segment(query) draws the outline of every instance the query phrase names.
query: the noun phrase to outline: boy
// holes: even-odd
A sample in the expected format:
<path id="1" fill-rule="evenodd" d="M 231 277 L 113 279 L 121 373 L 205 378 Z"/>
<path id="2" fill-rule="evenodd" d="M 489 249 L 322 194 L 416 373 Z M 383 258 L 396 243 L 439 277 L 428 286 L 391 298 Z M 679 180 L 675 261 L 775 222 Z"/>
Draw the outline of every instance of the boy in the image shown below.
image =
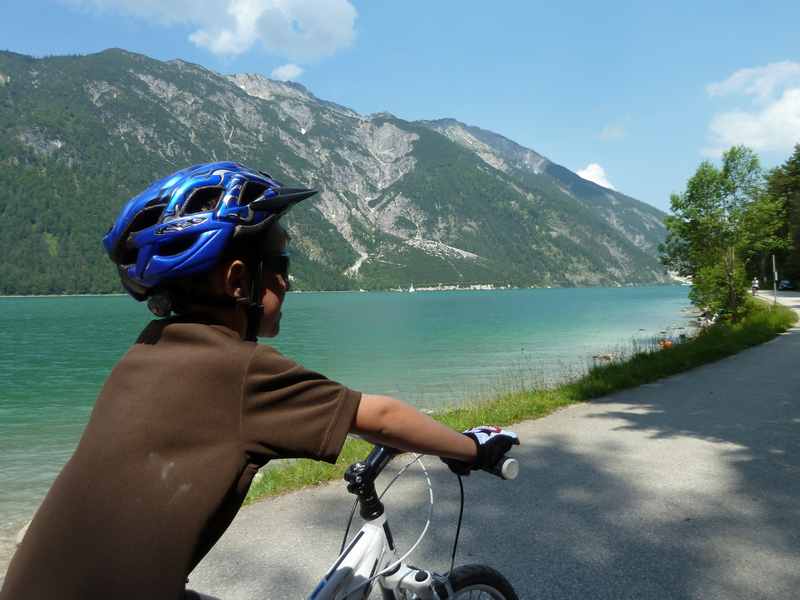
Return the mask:
<path id="1" fill-rule="evenodd" d="M 278 335 L 283 299 L 289 288 L 286 232 L 276 222 L 292 205 L 316 193 L 311 190 L 286 188 L 264 173 L 234 163 L 211 163 L 187 168 L 157 182 L 127 204 L 103 241 L 118 269 L 124 288 L 137 300 L 147 299 L 152 312 L 164 318 L 151 322 L 112 371 L 99 396 L 78 447 L 46 496 L 11 564 L 0 596 L 1 600 L 116 598 L 177 600 L 183 596 L 186 577 L 224 532 L 241 506 L 256 470 L 273 458 L 307 457 L 334 463 L 349 431 L 375 443 L 443 457 L 458 472 L 492 467 L 517 439 L 513 433 L 497 430 L 459 434 L 396 399 L 356 392 L 298 365 L 270 347 L 256 344 L 256 337 Z"/>

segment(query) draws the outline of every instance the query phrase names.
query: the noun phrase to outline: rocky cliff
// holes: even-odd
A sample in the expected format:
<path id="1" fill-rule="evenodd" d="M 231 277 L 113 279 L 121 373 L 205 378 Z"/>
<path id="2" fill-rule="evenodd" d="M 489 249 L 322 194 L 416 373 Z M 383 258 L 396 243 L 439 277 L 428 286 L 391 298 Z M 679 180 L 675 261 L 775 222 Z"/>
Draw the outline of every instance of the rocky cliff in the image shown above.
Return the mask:
<path id="1" fill-rule="evenodd" d="M 183 61 L 162 62 L 121 50 L 109 50 L 94 55 L 37 59 L 8 52 L 0 52 L 0 206 L 4 219 L 0 234 L 0 293 L 48 293 L 118 290 L 114 273 L 98 242 L 124 201 L 154 179 L 189 163 L 234 159 L 266 170 L 279 179 L 316 187 L 322 192 L 286 217 L 295 250 L 295 285 L 301 289 L 348 289 L 489 283 L 497 285 L 612 285 L 666 282 L 655 248 L 664 238 L 663 213 L 645 204 L 582 179 L 539 154 L 497 134 L 451 120 L 408 122 L 387 113 L 365 115 L 316 97 L 301 85 L 272 81 L 258 75 L 222 75 Z"/>

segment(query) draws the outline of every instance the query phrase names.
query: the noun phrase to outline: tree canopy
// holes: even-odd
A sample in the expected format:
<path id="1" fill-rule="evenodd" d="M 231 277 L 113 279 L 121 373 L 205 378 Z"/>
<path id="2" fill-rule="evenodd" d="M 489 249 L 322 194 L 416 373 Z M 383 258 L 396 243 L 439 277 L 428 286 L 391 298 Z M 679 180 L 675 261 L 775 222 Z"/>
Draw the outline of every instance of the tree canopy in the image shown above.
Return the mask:
<path id="1" fill-rule="evenodd" d="M 785 163 L 772 171 L 768 178 L 768 194 L 775 204 L 784 210 L 784 227 L 782 232 L 787 241 L 787 245 L 779 255 L 781 270 L 785 278 L 796 282 L 800 280 L 800 142 L 794 148 L 794 152 Z"/>
<path id="2" fill-rule="evenodd" d="M 683 193 L 671 197 L 672 214 L 665 219 L 669 236 L 661 247 L 662 262 L 680 275 L 693 277 L 693 288 L 689 296 L 695 304 L 714 313 L 726 313 L 737 319 L 745 308 L 744 300 L 750 275 L 757 273 L 766 256 L 775 251 L 786 250 L 790 247 L 787 231 L 785 201 L 769 191 L 767 180 L 757 155 L 746 146 L 734 146 L 723 154 L 721 168 L 706 160 L 700 164 Z"/>

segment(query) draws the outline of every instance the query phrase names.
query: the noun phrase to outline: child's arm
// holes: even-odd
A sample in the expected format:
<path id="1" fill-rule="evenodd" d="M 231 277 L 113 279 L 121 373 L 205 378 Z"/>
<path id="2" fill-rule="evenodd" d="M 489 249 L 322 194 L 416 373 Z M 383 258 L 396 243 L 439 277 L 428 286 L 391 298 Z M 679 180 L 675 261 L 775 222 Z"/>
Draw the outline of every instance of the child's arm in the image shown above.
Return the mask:
<path id="1" fill-rule="evenodd" d="M 477 454 L 475 442 L 470 438 L 447 427 L 402 401 L 386 396 L 363 394 L 351 429 L 352 433 L 359 435 L 372 443 L 384 445 L 401 450 L 452 458 L 468 463 L 474 463 Z"/>

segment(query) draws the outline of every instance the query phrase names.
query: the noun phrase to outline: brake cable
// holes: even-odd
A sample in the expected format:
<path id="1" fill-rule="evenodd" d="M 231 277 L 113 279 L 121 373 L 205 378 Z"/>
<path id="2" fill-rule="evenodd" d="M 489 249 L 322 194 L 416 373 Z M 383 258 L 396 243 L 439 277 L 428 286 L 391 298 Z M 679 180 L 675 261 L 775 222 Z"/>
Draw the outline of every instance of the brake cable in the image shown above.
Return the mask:
<path id="1" fill-rule="evenodd" d="M 428 486 L 429 496 L 429 510 L 425 525 L 420 535 L 408 551 L 398 559 L 355 587 L 346 591 L 343 597 L 348 597 L 353 593 L 369 585 L 375 580 L 383 576 L 402 563 L 409 556 L 414 552 L 426 535 L 431 523 L 434 505 L 433 488 L 428 471 L 421 459 L 423 455 L 417 454 L 415 458 L 401 469 L 390 482 L 378 498 L 382 498 L 388 490 L 395 482 L 409 467 L 418 462 L 424 474 Z M 348 523 L 348 531 L 350 524 Z M 351 515 L 351 520 L 354 512 Z"/>
<path id="2" fill-rule="evenodd" d="M 446 575 L 453 571 L 463 517 L 464 501 L 464 490 L 462 476 L 457 474 L 456 475 L 459 483 L 460 495 L 459 512 L 453 546 L 450 568 Z M 358 498 L 353 503 L 349 516 L 340 551 L 340 555 L 344 552 L 349 532 L 358 503 Z M 421 455 L 417 455 L 416 458 L 404 466 L 393 478 L 381 494 L 380 496 L 381 500 L 388 490 L 403 473 L 412 465 L 421 459 Z"/>
<path id="3" fill-rule="evenodd" d="M 462 522 L 464 503 L 464 489 L 461 475 L 456 474 L 458 479 L 460 491 L 460 502 L 459 513 L 455 537 L 454 540 L 450 569 L 446 575 L 448 575 L 453 571 L 460 532 Z"/>
<path id="4" fill-rule="evenodd" d="M 378 499 L 382 499 L 389 489 L 402 474 L 415 463 L 421 461 L 422 455 L 420 454 L 416 454 L 414 459 L 405 465 L 392 479 L 380 495 Z M 347 539 L 354 515 L 356 509 L 358 505 L 359 500 L 357 497 L 353 504 L 348 520 L 340 551 L 340 555 L 344 550 L 346 545 Z M 423 467 L 424 470 L 424 465 L 420 462 Z"/>

